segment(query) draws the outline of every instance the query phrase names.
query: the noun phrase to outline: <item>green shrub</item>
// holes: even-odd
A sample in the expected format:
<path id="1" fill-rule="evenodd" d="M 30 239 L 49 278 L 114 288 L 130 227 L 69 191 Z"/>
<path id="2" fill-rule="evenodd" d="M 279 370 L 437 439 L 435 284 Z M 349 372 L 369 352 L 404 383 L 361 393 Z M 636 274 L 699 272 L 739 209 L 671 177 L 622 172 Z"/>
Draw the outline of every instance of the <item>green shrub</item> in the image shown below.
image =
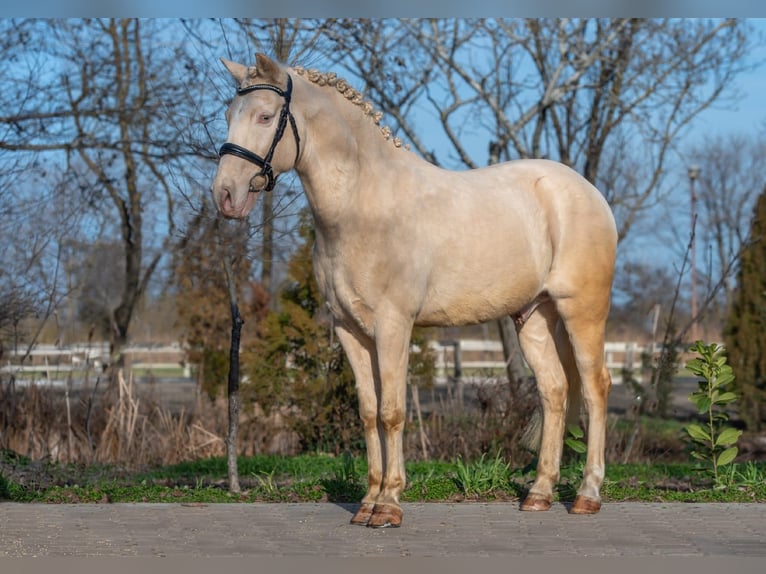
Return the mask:
<path id="1" fill-rule="evenodd" d="M 712 343 L 708 345 L 698 340 L 689 350 L 700 354 L 685 365 L 688 370 L 701 378 L 698 382 L 699 389 L 691 394 L 689 398 L 697 407 L 700 414 L 705 416 L 703 424 L 691 423 L 685 429 L 695 447 L 690 455 L 699 460 L 710 463 L 714 480 L 717 486 L 722 486 L 720 468 L 733 462 L 738 453 L 736 443 L 742 431 L 726 425 L 729 417 L 723 408 L 737 400 L 737 395 L 727 389 L 734 381 L 734 374 L 727 362 L 724 348 Z"/>

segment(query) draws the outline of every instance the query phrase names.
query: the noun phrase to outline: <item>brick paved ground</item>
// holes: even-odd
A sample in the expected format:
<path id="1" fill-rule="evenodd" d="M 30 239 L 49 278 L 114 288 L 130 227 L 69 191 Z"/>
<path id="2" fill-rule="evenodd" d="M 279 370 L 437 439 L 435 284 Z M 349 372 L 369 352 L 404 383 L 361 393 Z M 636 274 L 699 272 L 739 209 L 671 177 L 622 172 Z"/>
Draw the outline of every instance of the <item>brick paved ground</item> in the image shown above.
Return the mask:
<path id="1" fill-rule="evenodd" d="M 620 503 L 606 504 L 596 516 L 569 516 L 563 506 L 554 506 L 548 513 L 522 513 L 514 503 L 467 503 L 453 504 L 417 503 L 405 504 L 405 523 L 400 529 L 374 530 L 348 524 L 354 505 L 318 504 L 91 504 L 57 505 L 0 503 L 0 557 L 200 557 L 326 557 L 330 558 L 373 557 L 473 558 L 481 557 L 743 557 L 766 558 L 766 504 L 666 504 Z"/>

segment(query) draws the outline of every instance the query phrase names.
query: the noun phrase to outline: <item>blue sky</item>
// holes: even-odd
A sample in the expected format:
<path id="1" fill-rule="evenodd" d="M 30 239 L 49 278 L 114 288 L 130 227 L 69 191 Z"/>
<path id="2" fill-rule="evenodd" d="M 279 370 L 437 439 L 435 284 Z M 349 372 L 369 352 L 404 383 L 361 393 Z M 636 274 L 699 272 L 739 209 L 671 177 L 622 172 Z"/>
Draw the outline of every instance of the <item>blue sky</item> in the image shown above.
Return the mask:
<path id="1" fill-rule="evenodd" d="M 754 28 L 753 47 L 747 58 L 747 64 L 754 65 L 761 63 L 760 67 L 739 75 L 728 98 L 723 99 L 700 114 L 691 126 L 682 134 L 675 148 L 682 154 L 690 152 L 693 147 L 718 136 L 766 134 L 766 50 L 766 19 L 750 19 Z M 690 189 L 685 160 L 681 158 L 668 164 L 667 180 L 662 187 L 671 194 L 632 230 L 621 247 L 621 256 L 634 261 L 662 267 L 680 267 L 690 236 Z M 702 238 L 698 232 L 698 252 L 703 247 L 699 243 Z M 736 100 L 730 97 L 736 94 Z"/>
<path id="2" fill-rule="evenodd" d="M 690 134 L 690 139 L 707 135 L 712 131 L 724 134 L 732 132 L 738 132 L 743 133 L 765 128 L 766 119 L 766 66 L 762 66 L 757 70 L 744 74 L 738 79 L 736 88 L 741 92 L 742 98 L 733 109 L 722 109 L 720 104 L 707 111 L 702 115 L 706 122 L 700 122 Z M 755 18 L 750 20 L 760 38 L 747 58 L 750 63 L 766 62 L 766 18 Z"/>

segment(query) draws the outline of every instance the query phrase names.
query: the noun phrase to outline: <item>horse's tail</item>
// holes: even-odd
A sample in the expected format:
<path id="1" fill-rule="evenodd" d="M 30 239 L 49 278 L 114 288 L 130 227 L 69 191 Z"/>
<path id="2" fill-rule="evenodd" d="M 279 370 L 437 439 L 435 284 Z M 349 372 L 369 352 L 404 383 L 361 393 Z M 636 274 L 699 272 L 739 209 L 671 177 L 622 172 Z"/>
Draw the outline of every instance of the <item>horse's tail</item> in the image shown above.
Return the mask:
<path id="1" fill-rule="evenodd" d="M 564 344 L 568 346 L 567 352 L 563 354 L 568 360 L 562 357 L 564 369 L 567 377 L 568 387 L 566 410 L 566 425 L 579 426 L 582 401 L 580 376 L 574 363 L 571 345 L 568 339 L 564 339 Z M 538 404 L 533 412 L 529 422 L 521 434 L 520 441 L 522 446 L 534 452 L 539 452 L 542 439 L 543 419 L 542 407 Z"/>
<path id="2" fill-rule="evenodd" d="M 520 437 L 520 442 L 523 447 L 534 452 L 539 452 L 542 438 L 542 419 L 543 419 L 541 407 L 538 405 L 533 412 L 531 417 Z"/>

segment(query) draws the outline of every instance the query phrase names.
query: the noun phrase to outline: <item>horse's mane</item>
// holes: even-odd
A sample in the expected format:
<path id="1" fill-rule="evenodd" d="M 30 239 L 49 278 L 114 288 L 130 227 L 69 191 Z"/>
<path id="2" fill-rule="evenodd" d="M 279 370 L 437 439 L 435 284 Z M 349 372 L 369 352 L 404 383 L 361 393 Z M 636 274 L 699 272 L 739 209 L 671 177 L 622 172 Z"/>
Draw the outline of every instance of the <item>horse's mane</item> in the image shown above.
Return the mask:
<path id="1" fill-rule="evenodd" d="M 350 102 L 360 107 L 365 115 L 371 117 L 374 123 L 381 127 L 381 132 L 386 140 L 391 140 L 395 147 L 402 147 L 403 143 L 401 139 L 397 137 L 392 137 L 391 129 L 387 126 L 380 126 L 380 122 L 383 116 L 383 113 L 375 109 L 372 103 L 363 99 L 362 94 L 351 86 L 349 82 L 332 72 L 324 73 L 314 69 L 304 69 L 303 67 L 297 66 L 292 69 L 299 75 L 320 86 L 329 86 L 334 87 Z M 409 149 L 409 145 L 405 145 L 404 148 Z"/>

